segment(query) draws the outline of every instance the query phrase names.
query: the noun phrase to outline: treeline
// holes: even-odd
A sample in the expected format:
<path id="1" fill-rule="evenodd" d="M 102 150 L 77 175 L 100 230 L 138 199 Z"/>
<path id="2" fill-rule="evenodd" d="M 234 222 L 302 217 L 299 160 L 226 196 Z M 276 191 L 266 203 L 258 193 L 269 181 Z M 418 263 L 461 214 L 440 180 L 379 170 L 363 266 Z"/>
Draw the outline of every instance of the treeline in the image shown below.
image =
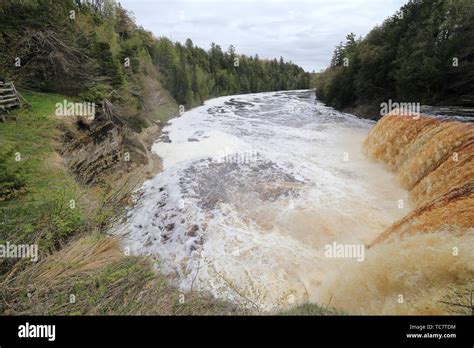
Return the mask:
<path id="1" fill-rule="evenodd" d="M 189 105 L 199 104 L 211 96 L 227 95 L 231 94 L 308 88 L 310 77 L 303 69 L 290 62 L 284 62 L 283 58 L 271 60 L 261 60 L 258 56 L 252 57 L 237 54 L 232 46 L 224 53 L 220 46 L 213 43 L 209 51 L 196 47 L 189 38 L 184 45 L 177 43 L 173 44 L 169 39 L 163 37 L 159 39 L 152 53 L 163 75 L 166 87 L 179 103 Z"/>
<path id="2" fill-rule="evenodd" d="M 127 37 L 134 29 L 124 10 L 119 7 L 113 7 L 111 3 L 96 1 L 92 2 L 67 0 L 54 1 L 50 0 L 8 0 L 0 3 L 0 74 L 7 79 L 12 80 L 24 87 L 47 92 L 60 92 L 66 94 L 76 94 L 94 83 L 100 83 L 112 86 L 121 86 L 124 82 L 125 69 L 121 68 L 120 57 L 125 55 L 129 44 Z"/>
<path id="3" fill-rule="evenodd" d="M 225 52 L 215 43 L 208 51 L 195 46 L 189 39 L 185 44 L 175 43 L 166 38 L 156 39 L 153 34 L 137 26 L 126 10 L 112 0 L 7 0 L 0 3 L 0 75 L 15 81 L 23 87 L 42 91 L 76 95 L 82 93 L 90 99 L 98 98 L 114 90 L 134 89 L 134 77 L 145 63 L 151 63 L 160 70 L 159 78 L 178 103 L 194 106 L 211 97 L 229 94 L 305 88 L 309 88 L 309 75 L 296 65 L 282 60 L 266 60 L 238 55 L 232 46 Z"/>
<path id="4" fill-rule="evenodd" d="M 400 102 L 418 102 L 430 105 L 474 105 L 474 3 L 470 0 L 411 0 L 394 15 L 385 20 L 383 24 L 374 28 L 364 39 L 357 39 L 352 33 L 346 37 L 346 42 L 340 44 L 336 48 L 329 68 L 314 77 L 314 85 L 318 98 L 326 103 L 339 109 L 350 108 L 365 105 L 375 106 L 389 99 Z"/>

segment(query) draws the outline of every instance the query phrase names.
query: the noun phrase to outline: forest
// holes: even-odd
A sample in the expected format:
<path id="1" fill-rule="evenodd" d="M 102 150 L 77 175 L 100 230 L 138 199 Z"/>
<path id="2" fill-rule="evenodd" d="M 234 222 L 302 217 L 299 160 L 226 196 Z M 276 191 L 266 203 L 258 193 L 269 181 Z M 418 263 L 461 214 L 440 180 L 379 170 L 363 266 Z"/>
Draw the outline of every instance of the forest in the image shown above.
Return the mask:
<path id="1" fill-rule="evenodd" d="M 172 94 L 179 103 L 187 105 L 200 104 L 210 96 L 214 96 L 244 93 L 252 93 L 268 91 L 299 89 L 305 89 L 309 87 L 309 74 L 293 63 L 284 61 L 282 57 L 278 60 L 261 60 L 258 56 L 252 57 L 237 54 L 233 45 L 224 53 L 220 46 L 213 43 L 209 51 L 196 47 L 190 39 L 186 40 L 185 45 L 179 43 L 173 44 L 168 38 L 160 38 L 156 46 L 152 47 L 152 55 L 160 68 L 164 78 L 165 86 Z"/>
<path id="2" fill-rule="evenodd" d="M 199 105 L 209 98 L 230 94 L 301 88 L 308 88 L 310 76 L 300 67 L 281 58 L 272 60 L 238 54 L 233 46 L 225 51 L 215 43 L 207 50 L 195 46 L 190 39 L 182 43 L 159 37 L 137 25 L 132 15 L 113 0 L 1 0 L 0 5 L 0 81 L 13 82 L 23 98 L 21 107 L 2 113 L 0 119 L 0 245 L 37 245 L 38 262 L 33 265 L 26 259 L 0 257 L 0 313 L 73 314 L 202 314 L 247 313 L 235 305 L 195 291 L 185 292 L 186 303 L 180 303 L 180 289 L 170 285 L 166 276 L 156 271 L 150 258 L 124 255 L 118 240 L 105 234 L 130 203 L 132 193 L 147 179 L 157 174 L 161 167 L 161 159 L 150 151 L 152 145 L 161 135 L 161 130 L 179 111 Z M 57 106 L 75 103 L 96 105 L 94 118 L 58 116 Z M 78 300 L 65 306 L 72 293 Z"/>
<path id="3" fill-rule="evenodd" d="M 365 38 L 358 38 L 351 32 L 335 49 L 330 65 L 327 69 L 313 77 L 312 82 L 317 91 L 317 97 L 329 105 L 341 110 L 368 105 L 378 109 L 380 103 L 389 99 L 400 102 L 417 102 L 429 105 L 443 105 L 474 106 L 474 3 L 469 0 L 411 0 L 395 14 L 385 20 L 383 24 L 372 29 Z"/>
<path id="4" fill-rule="evenodd" d="M 82 93 L 86 99 L 100 99 L 104 93 L 129 88 L 135 74 L 139 71 L 141 62 L 149 61 L 159 68 L 161 82 L 178 103 L 190 107 L 202 104 L 208 98 L 230 94 L 308 88 L 310 76 L 303 69 L 290 62 L 285 62 L 283 58 L 270 60 L 238 54 L 232 46 L 226 51 L 213 42 L 209 50 L 196 47 L 189 38 L 184 45 L 164 37 L 157 38 L 150 32 L 136 25 L 134 19 L 121 5 L 109 0 L 57 0 L 8 0 L 0 3 L 0 75 L 9 80 L 14 80 L 21 87 L 47 92 L 59 92 L 73 95 Z"/>
<path id="5" fill-rule="evenodd" d="M 44 256 L 58 248 L 76 234 L 103 229 L 125 204 L 126 197 L 136 185 L 159 166 L 159 161 L 148 150 L 168 120 L 178 115 L 183 106 L 187 109 L 200 105 L 207 99 L 230 94 L 308 88 L 310 77 L 302 68 L 281 58 L 271 60 L 238 54 L 233 46 L 226 51 L 214 43 L 208 51 L 198 47 L 189 39 L 182 43 L 159 37 L 137 25 L 133 15 L 113 0 L 7 0 L 0 2 L 0 81 L 13 82 L 23 99 L 21 107 L 1 112 L 0 124 L 0 242 L 8 240 L 18 243 L 37 243 Z M 56 106 L 94 104 L 95 118 L 64 117 Z M 66 197 L 79 201 L 82 189 L 87 190 L 88 201 L 96 200 L 97 204 L 84 204 L 92 210 L 64 209 Z M 0 262 L 0 275 L 9 270 L 15 262 Z"/>

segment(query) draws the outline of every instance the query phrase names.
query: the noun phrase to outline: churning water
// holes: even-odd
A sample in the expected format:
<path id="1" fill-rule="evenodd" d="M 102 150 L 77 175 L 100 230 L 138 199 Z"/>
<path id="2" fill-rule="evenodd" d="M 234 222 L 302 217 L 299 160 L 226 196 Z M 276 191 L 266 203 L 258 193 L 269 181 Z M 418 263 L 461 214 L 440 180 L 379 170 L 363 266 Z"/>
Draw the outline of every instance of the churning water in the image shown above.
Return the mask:
<path id="1" fill-rule="evenodd" d="M 213 99 L 173 120 L 164 130 L 164 134 L 152 148 L 163 160 L 163 171 L 154 178 L 146 182 L 137 194 L 137 204 L 127 213 L 127 222 L 116 230 L 124 239 L 124 245 L 132 254 L 149 255 L 157 260 L 156 266 L 184 290 L 190 289 L 208 291 L 216 296 L 263 310 L 285 309 L 307 301 L 326 304 L 330 289 L 326 282 L 334 277 L 341 265 L 341 260 L 325 256 L 325 247 L 334 243 L 367 245 L 391 224 L 409 211 L 408 194 L 382 165 L 368 161 L 361 153 L 361 145 L 373 123 L 327 107 L 315 100 L 314 91 L 291 91 L 232 96 Z M 356 263 L 361 261 L 353 258 L 343 262 Z"/>

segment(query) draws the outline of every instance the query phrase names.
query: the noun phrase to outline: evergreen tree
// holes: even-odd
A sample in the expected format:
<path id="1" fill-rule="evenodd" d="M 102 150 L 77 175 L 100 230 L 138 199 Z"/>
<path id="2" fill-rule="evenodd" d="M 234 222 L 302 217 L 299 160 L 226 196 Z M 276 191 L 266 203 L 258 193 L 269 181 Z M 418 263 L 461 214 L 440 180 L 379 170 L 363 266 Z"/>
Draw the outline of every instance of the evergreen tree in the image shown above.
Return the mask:
<path id="1" fill-rule="evenodd" d="M 390 99 L 402 102 L 416 102 L 428 104 L 443 104 L 474 105 L 474 13 L 473 1 L 459 0 L 411 0 L 394 15 L 385 20 L 383 24 L 374 28 L 364 39 L 356 40 L 353 33 L 348 35 L 345 42 L 336 46 L 329 68 L 314 79 L 314 85 L 318 98 L 330 105 L 341 109 L 366 104 L 378 105 L 382 101 Z M 346 57 L 348 64 L 343 64 Z"/>

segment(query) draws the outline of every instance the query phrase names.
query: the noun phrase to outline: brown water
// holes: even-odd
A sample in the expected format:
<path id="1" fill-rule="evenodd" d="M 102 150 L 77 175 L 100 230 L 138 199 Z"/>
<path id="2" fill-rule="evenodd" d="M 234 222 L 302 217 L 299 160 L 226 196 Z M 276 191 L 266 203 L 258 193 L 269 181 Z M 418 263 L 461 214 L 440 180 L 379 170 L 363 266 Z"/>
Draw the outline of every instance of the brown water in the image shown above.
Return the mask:
<path id="1" fill-rule="evenodd" d="M 407 168 L 393 174 L 381 163 L 369 160 L 363 153 L 363 143 L 374 124 L 336 111 L 317 102 L 312 91 L 295 91 L 216 98 L 174 120 L 165 129 L 172 143 L 158 141 L 153 148 L 164 160 L 164 171 L 143 185 L 137 196 L 138 203 L 128 214 L 128 221 L 115 231 L 125 236 L 124 247 L 136 254 L 149 255 L 159 260 L 156 266 L 183 289 L 198 289 L 261 310 L 279 310 L 310 301 L 354 313 L 437 313 L 444 311 L 431 297 L 444 295 L 447 284 L 458 284 L 459 280 L 472 275 L 473 233 L 453 234 L 441 227 L 434 235 L 414 232 L 408 238 L 392 237 L 372 245 L 392 224 L 405 216 L 421 202 L 431 197 L 419 187 L 421 181 L 408 171 L 426 172 L 435 167 L 410 158 L 421 149 L 401 147 L 400 142 L 409 147 L 416 137 L 402 126 L 386 123 L 373 129 L 365 145 L 366 156 L 389 164 L 388 169 Z M 452 258 L 452 249 L 456 245 L 460 251 L 457 257 Z M 410 204 L 409 189 L 416 198 Z M 343 253 L 327 253 L 340 247 Z M 430 185 L 440 192 L 445 190 L 435 184 Z M 400 133 L 393 135 L 393 129 L 400 129 Z M 405 298 L 399 303 L 400 294 Z"/>

